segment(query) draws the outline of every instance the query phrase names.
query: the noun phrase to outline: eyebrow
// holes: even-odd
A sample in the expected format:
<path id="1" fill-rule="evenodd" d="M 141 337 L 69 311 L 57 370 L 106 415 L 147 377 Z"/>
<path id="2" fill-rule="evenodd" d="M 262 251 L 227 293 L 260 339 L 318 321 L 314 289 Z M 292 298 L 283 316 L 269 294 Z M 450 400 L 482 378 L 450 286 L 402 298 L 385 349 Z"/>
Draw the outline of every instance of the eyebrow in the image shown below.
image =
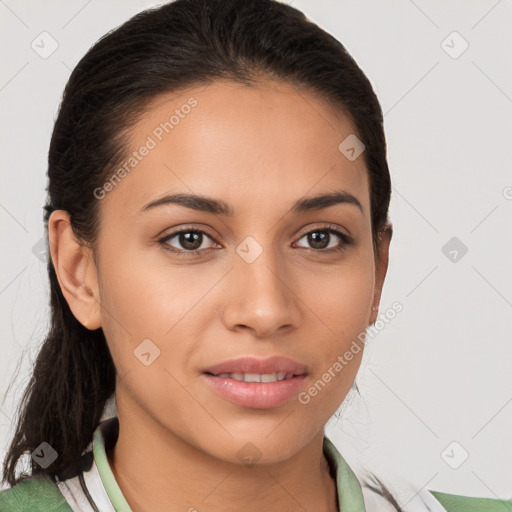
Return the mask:
<path id="1" fill-rule="evenodd" d="M 234 215 L 234 210 L 229 204 L 221 200 L 194 194 L 177 193 L 168 195 L 147 204 L 143 207 L 140 213 L 144 213 L 159 206 L 170 204 L 175 204 L 198 211 L 231 217 Z M 345 191 L 342 190 L 306 198 L 302 198 L 295 202 L 290 211 L 295 214 L 324 209 L 337 204 L 347 204 L 356 206 L 364 216 L 364 210 L 359 200 L 355 196 Z"/>

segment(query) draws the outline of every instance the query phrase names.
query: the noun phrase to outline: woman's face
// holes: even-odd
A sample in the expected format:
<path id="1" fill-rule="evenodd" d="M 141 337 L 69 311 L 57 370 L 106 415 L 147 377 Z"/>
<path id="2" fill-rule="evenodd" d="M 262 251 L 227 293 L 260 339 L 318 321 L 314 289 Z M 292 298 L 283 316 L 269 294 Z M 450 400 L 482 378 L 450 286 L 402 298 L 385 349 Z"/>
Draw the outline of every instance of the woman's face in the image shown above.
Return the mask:
<path id="1" fill-rule="evenodd" d="M 97 258 L 98 320 L 105 333 L 119 376 L 116 395 L 121 422 L 151 425 L 218 458 L 236 462 L 247 456 L 266 462 L 284 460 L 315 437 L 343 401 L 354 380 L 363 354 L 362 332 L 374 318 L 386 269 L 375 266 L 371 230 L 369 184 L 363 156 L 353 159 L 361 148 L 353 143 L 354 125 L 316 96 L 284 84 L 266 82 L 252 88 L 225 80 L 156 99 L 129 133 L 130 150 L 123 173 L 96 192 L 100 202 L 100 233 Z M 339 202 L 304 203 L 302 209 L 293 206 L 323 194 L 343 193 Z M 175 194 L 196 195 L 204 199 L 187 199 L 188 206 L 164 199 Z M 387 255 L 389 239 L 383 239 L 383 255 Z M 229 215 L 216 204 L 220 202 L 231 211 Z M 267 360 L 276 357 L 288 358 L 289 362 Z M 343 235 L 328 231 L 337 228 Z"/>

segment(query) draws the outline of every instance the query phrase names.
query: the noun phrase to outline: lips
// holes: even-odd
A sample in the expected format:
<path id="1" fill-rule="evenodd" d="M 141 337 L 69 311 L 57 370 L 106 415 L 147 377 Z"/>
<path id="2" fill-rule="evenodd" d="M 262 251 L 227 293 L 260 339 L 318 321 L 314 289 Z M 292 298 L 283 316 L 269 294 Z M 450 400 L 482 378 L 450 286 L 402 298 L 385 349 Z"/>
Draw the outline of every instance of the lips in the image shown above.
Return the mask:
<path id="1" fill-rule="evenodd" d="M 279 407 L 287 402 L 298 393 L 303 386 L 308 373 L 306 366 L 285 357 L 274 357 L 266 359 L 259 359 L 252 357 L 243 357 L 216 364 L 206 369 L 202 375 L 205 382 L 216 394 L 236 405 L 257 409 L 267 409 Z"/>
<path id="2" fill-rule="evenodd" d="M 260 359 L 252 357 L 243 357 L 222 362 L 207 368 L 204 372 L 212 375 L 233 374 L 257 374 L 261 375 L 278 374 L 282 374 L 294 376 L 299 376 L 307 374 L 307 367 L 289 358 L 279 356 L 265 359 Z"/>

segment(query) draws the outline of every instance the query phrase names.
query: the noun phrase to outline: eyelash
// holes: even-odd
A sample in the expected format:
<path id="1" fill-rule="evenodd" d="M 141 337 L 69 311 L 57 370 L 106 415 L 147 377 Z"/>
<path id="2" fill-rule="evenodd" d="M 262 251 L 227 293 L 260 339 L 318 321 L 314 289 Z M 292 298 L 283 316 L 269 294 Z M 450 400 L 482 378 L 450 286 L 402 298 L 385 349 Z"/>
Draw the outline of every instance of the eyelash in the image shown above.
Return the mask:
<path id="1" fill-rule="evenodd" d="M 326 225 L 309 231 L 301 235 L 299 240 L 310 233 L 319 232 L 326 232 L 337 235 L 342 241 L 342 243 L 336 247 L 325 249 L 308 249 L 311 251 L 318 253 L 333 253 L 340 252 L 353 243 L 353 239 L 349 236 L 335 227 L 330 225 Z M 181 233 L 187 233 L 191 232 L 203 234 L 212 239 L 216 244 L 217 242 L 213 237 L 203 230 L 192 228 L 182 228 L 158 240 L 158 242 L 164 249 L 176 254 L 198 255 L 209 249 L 195 250 L 180 250 L 170 246 L 167 242 Z"/>

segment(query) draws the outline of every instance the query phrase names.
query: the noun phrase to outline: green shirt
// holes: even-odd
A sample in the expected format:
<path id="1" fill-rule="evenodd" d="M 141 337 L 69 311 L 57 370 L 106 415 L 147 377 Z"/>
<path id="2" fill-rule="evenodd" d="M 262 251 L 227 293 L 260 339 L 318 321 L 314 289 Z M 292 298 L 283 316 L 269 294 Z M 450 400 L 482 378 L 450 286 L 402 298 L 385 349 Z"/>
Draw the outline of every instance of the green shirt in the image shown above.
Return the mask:
<path id="1" fill-rule="evenodd" d="M 112 448 L 117 439 L 119 424 L 117 416 L 101 422 L 95 432 L 91 443 L 82 456 L 89 456 L 89 470 L 87 467 L 76 476 L 62 481 L 55 481 L 45 475 L 35 475 L 20 482 L 12 488 L 0 493 L 0 512 L 132 512 L 117 483 L 108 462 L 106 452 Z M 324 437 L 324 453 L 335 476 L 340 510 L 344 512 L 370 512 L 365 506 L 361 485 L 346 461 L 328 438 Z M 512 512 L 512 500 L 497 500 L 485 498 L 475 498 L 433 491 L 429 491 L 429 496 L 434 501 L 423 510 L 435 510 L 453 512 Z"/>

